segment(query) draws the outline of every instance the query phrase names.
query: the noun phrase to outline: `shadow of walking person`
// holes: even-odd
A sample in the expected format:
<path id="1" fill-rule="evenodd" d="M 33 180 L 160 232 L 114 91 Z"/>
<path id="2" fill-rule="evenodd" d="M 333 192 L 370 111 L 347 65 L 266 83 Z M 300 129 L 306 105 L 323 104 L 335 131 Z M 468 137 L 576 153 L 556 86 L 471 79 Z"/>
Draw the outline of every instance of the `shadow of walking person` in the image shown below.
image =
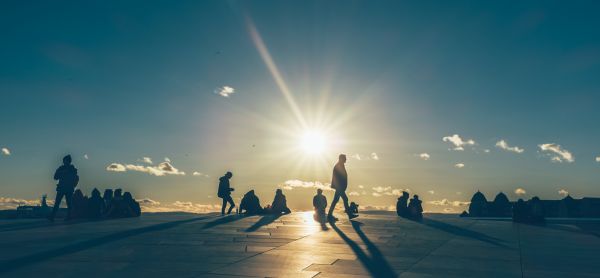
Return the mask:
<path id="1" fill-rule="evenodd" d="M 272 215 L 267 215 L 263 216 L 260 220 L 255 223 L 250 227 L 245 230 L 247 232 L 251 232 L 255 231 L 259 229 L 263 226 L 264 226 L 272 223 L 283 215 L 280 214 L 270 214 Z"/>
<path id="2" fill-rule="evenodd" d="M 362 230 L 360 226 L 363 223 L 355 221 L 350 221 L 353 228 L 366 246 L 369 254 L 363 251 L 357 243 L 352 240 L 332 221 L 330 224 L 332 228 L 349 246 L 363 265 L 369 272 L 372 277 L 396 277 L 398 276 L 387 262 L 377 246 L 371 242 Z"/>
<path id="3" fill-rule="evenodd" d="M 216 226 L 240 220 L 246 217 L 245 215 L 229 215 L 227 216 L 218 218 L 215 220 L 206 223 L 202 228 L 204 231 L 204 229 L 208 229 Z"/>
<path id="4" fill-rule="evenodd" d="M 420 223 L 433 228 L 458 236 L 470 238 L 474 239 L 497 246 L 505 248 L 510 248 L 503 243 L 502 244 L 503 240 L 478 232 L 464 228 L 428 218 L 425 218 L 421 221 L 414 221 Z"/>

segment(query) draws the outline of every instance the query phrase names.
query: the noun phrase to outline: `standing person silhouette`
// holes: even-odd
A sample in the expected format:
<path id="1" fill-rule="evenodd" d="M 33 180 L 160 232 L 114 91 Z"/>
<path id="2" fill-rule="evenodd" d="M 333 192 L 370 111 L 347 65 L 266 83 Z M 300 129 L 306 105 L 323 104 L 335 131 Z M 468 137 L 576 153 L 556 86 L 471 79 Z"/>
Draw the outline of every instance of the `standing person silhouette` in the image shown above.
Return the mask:
<path id="1" fill-rule="evenodd" d="M 347 188 L 348 183 L 348 179 L 347 172 L 344 165 L 347 159 L 345 154 L 340 154 L 338 162 L 335 165 L 333 170 L 331 186 L 335 190 L 335 194 L 328 213 L 327 217 L 329 221 L 337 221 L 337 218 L 333 217 L 333 212 L 337 203 L 341 197 L 344 203 L 345 211 L 350 219 L 357 217 L 357 215 L 352 214 L 350 210 L 348 202 L 348 198 L 345 192 Z"/>
<path id="2" fill-rule="evenodd" d="M 78 183 L 79 177 L 77 173 L 77 169 L 72 165 L 72 159 L 70 155 L 68 155 L 63 158 L 63 165 L 59 167 L 56 171 L 54 175 L 54 180 L 58 180 L 56 191 L 57 191 L 56 197 L 53 209 L 51 213 L 48 217 L 49 221 L 54 221 L 55 216 L 60 206 L 60 204 L 64 196 L 67 206 L 67 215 L 65 220 L 69 220 L 71 218 L 72 204 L 72 198 L 74 190 Z"/>
<path id="3" fill-rule="evenodd" d="M 233 174 L 231 172 L 227 172 L 226 174 L 219 179 L 218 196 L 218 197 L 223 199 L 221 214 L 224 215 L 225 213 L 225 209 L 228 202 L 230 205 L 230 207 L 227 213 L 228 214 L 230 214 L 232 210 L 235 206 L 235 204 L 231 196 L 231 191 L 234 191 L 234 189 L 230 187 L 230 182 L 228 181 L 232 178 Z"/>

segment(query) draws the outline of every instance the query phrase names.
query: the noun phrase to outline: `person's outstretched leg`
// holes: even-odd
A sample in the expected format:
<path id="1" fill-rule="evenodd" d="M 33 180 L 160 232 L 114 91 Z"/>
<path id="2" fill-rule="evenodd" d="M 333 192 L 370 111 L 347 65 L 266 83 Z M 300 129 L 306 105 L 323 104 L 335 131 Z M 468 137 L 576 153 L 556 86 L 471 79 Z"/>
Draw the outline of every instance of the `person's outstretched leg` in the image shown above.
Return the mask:
<path id="1" fill-rule="evenodd" d="M 67 220 L 71 219 L 72 211 L 72 198 L 73 194 L 72 192 L 68 192 L 64 194 L 66 203 L 67 205 L 67 215 L 65 219 Z"/>
<path id="2" fill-rule="evenodd" d="M 353 214 L 350 210 L 350 208 L 348 202 L 348 198 L 345 192 L 345 191 L 340 193 L 340 197 L 342 198 L 346 212 L 350 219 L 357 217 L 357 215 Z"/>
<path id="3" fill-rule="evenodd" d="M 329 209 L 328 216 L 329 218 L 333 217 L 333 212 L 338 201 L 339 201 L 340 195 L 338 191 L 336 189 L 334 196 L 334 197 Z"/>
<path id="4" fill-rule="evenodd" d="M 225 213 L 225 209 L 227 204 L 227 200 L 226 198 L 222 198 L 222 207 L 221 214 L 224 215 Z"/>
<path id="5" fill-rule="evenodd" d="M 48 217 L 48 218 L 50 221 L 54 221 L 55 216 L 60 206 L 60 204 L 62 200 L 63 195 L 62 193 L 57 191 L 53 209 L 51 213 Z"/>
<path id="6" fill-rule="evenodd" d="M 229 202 L 230 206 L 230 207 L 227 214 L 230 214 L 232 210 L 235 206 L 235 204 L 231 196 L 229 195 L 227 198 L 227 202 Z"/>

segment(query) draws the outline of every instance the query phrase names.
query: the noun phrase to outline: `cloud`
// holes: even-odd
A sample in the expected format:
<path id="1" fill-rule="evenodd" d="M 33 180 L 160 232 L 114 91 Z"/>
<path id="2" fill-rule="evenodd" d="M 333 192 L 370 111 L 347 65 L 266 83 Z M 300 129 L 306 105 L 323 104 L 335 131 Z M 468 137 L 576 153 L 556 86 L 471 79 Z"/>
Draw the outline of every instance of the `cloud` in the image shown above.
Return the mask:
<path id="1" fill-rule="evenodd" d="M 445 198 L 441 200 L 428 201 L 427 203 L 432 205 L 441 206 L 446 206 L 461 207 L 466 206 L 470 204 L 470 202 L 464 201 L 451 201 Z"/>
<path id="2" fill-rule="evenodd" d="M 446 136 L 441 139 L 445 142 L 449 142 L 454 146 L 453 150 L 461 151 L 464 150 L 464 146 L 471 145 L 475 145 L 475 141 L 471 139 L 467 140 L 463 140 L 458 134 L 455 134 L 451 136 Z"/>
<path id="3" fill-rule="evenodd" d="M 595 158 L 596 163 L 597 162 L 600 162 L 600 156 L 599 156 Z"/>
<path id="4" fill-rule="evenodd" d="M 106 167 L 107 172 L 108 171 L 117 172 L 125 172 L 126 170 L 125 166 L 121 164 L 117 163 L 112 163 Z"/>
<path id="5" fill-rule="evenodd" d="M 323 183 L 318 181 L 312 182 L 297 180 L 288 180 L 279 185 L 279 187 L 280 187 L 287 190 L 291 190 L 295 188 L 312 188 L 326 190 L 333 191 L 329 183 Z"/>
<path id="6" fill-rule="evenodd" d="M 350 196 L 357 196 L 361 195 L 357 192 L 353 191 L 348 194 Z"/>
<path id="7" fill-rule="evenodd" d="M 465 166 L 466 165 L 462 163 L 458 163 L 454 165 L 454 167 L 458 168 L 461 169 L 459 168 L 464 168 Z"/>
<path id="8" fill-rule="evenodd" d="M 9 149 L 5 147 L 4 146 L 1 150 L 2 154 L 6 156 L 12 155 L 11 154 L 11 153 Z"/>
<path id="9" fill-rule="evenodd" d="M 372 190 L 378 193 L 381 193 L 387 191 L 392 190 L 392 187 L 390 186 L 386 187 L 379 186 L 375 187 L 372 187 Z"/>
<path id="10" fill-rule="evenodd" d="M 145 198 L 146 199 L 136 200 L 139 202 L 143 212 L 173 212 L 175 211 L 180 212 L 199 213 L 203 213 L 220 211 L 222 205 L 212 204 L 199 204 L 187 201 L 176 201 L 172 203 L 164 204 L 160 202 L 151 199 Z"/>
<path id="11" fill-rule="evenodd" d="M 383 196 L 383 195 L 392 196 L 401 196 L 403 191 L 411 192 L 410 191 L 409 189 L 401 189 L 393 188 L 390 186 L 385 187 L 379 186 L 375 187 L 372 187 L 373 192 L 374 191 L 372 195 L 376 197 Z"/>
<path id="12" fill-rule="evenodd" d="M 361 210 L 366 211 L 375 211 L 373 210 L 380 211 L 395 211 L 396 209 L 396 207 L 392 205 L 388 206 L 369 205 L 365 205 L 367 206 L 361 206 Z"/>
<path id="13" fill-rule="evenodd" d="M 29 200 L 13 198 L 5 197 L 0 197 L 0 210 L 10 209 L 14 209 L 22 205 L 27 205 L 31 206 L 40 205 L 40 200 Z"/>
<path id="14" fill-rule="evenodd" d="M 568 151 L 563 149 L 560 145 L 553 143 L 545 143 L 547 144 L 542 144 L 538 145 L 542 152 L 550 152 L 551 160 L 553 162 L 561 162 L 565 161 L 569 163 L 573 163 L 575 159 L 573 155 Z"/>
<path id="15" fill-rule="evenodd" d="M 149 157 L 142 157 L 142 158 L 137 160 L 137 161 L 145 163 L 152 165 L 153 163 L 152 159 Z"/>
<path id="16" fill-rule="evenodd" d="M 157 176 L 174 175 L 185 175 L 185 172 L 181 171 L 174 167 L 171 163 L 167 162 L 163 162 L 155 166 L 148 166 L 129 164 L 124 165 L 117 163 L 112 163 L 107 166 L 106 170 L 109 171 L 117 172 L 134 171 L 147 173 L 151 175 Z"/>
<path id="17" fill-rule="evenodd" d="M 526 190 L 525 190 L 522 188 L 518 188 L 516 189 L 515 189 L 514 193 L 517 195 L 524 195 L 526 194 Z"/>
<path id="18" fill-rule="evenodd" d="M 484 149 L 484 153 L 490 153 L 490 150 L 488 149 Z"/>
<path id="19" fill-rule="evenodd" d="M 373 191 L 372 196 L 377 197 L 383 196 L 382 195 L 382 194 L 375 192 L 374 193 Z"/>
<path id="20" fill-rule="evenodd" d="M 512 152 L 517 153 L 523 153 L 524 151 L 525 150 L 516 146 L 509 146 L 507 142 L 505 140 L 501 140 L 497 142 L 495 146 L 501 149 Z"/>
<path id="21" fill-rule="evenodd" d="M 220 87 L 216 89 L 215 89 L 214 93 L 220 95 L 224 97 L 228 97 L 232 94 L 235 93 L 235 89 L 233 87 L 227 86 L 222 86 L 224 87 Z"/>
<path id="22" fill-rule="evenodd" d="M 429 190 L 428 193 L 433 195 L 434 193 L 435 195 L 435 191 L 433 190 Z"/>
<path id="23" fill-rule="evenodd" d="M 428 160 L 430 159 L 430 155 L 427 153 L 423 153 L 419 154 L 419 157 L 424 160 Z"/>
<path id="24" fill-rule="evenodd" d="M 90 157 L 86 154 L 84 154 L 84 157 L 83 155 L 84 159 L 88 160 L 89 158 Z"/>
<path id="25" fill-rule="evenodd" d="M 353 154 L 349 157 L 356 159 L 357 160 L 361 160 L 361 156 L 357 153 L 358 154 Z"/>
<path id="26" fill-rule="evenodd" d="M 195 171 L 191 174 L 194 176 L 200 176 L 208 178 L 209 176 L 209 175 Z"/>
<path id="27" fill-rule="evenodd" d="M 165 156 L 164 161 L 169 162 L 171 162 L 171 159 L 167 157 L 166 158 Z"/>
<path id="28" fill-rule="evenodd" d="M 375 160 L 379 160 L 379 155 L 378 157 L 377 153 L 373 152 L 372 154 L 371 152 L 371 159 Z"/>
<path id="29" fill-rule="evenodd" d="M 569 192 L 568 191 L 564 189 L 560 189 L 558 192 L 558 194 L 564 196 L 568 196 L 569 194 Z"/>
<path id="30" fill-rule="evenodd" d="M 362 185 L 358 185 L 359 188 L 363 189 L 365 187 Z"/>

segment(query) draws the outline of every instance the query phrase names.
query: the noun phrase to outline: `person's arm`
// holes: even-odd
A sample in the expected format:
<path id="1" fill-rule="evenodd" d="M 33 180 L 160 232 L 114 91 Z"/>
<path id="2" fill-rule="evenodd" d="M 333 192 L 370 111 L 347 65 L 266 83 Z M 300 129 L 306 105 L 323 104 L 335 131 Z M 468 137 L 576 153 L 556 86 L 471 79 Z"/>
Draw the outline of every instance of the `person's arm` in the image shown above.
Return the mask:
<path id="1" fill-rule="evenodd" d="M 59 180 L 60 176 L 59 173 L 61 169 L 61 167 L 59 167 L 55 172 L 54 176 L 54 180 Z"/>

